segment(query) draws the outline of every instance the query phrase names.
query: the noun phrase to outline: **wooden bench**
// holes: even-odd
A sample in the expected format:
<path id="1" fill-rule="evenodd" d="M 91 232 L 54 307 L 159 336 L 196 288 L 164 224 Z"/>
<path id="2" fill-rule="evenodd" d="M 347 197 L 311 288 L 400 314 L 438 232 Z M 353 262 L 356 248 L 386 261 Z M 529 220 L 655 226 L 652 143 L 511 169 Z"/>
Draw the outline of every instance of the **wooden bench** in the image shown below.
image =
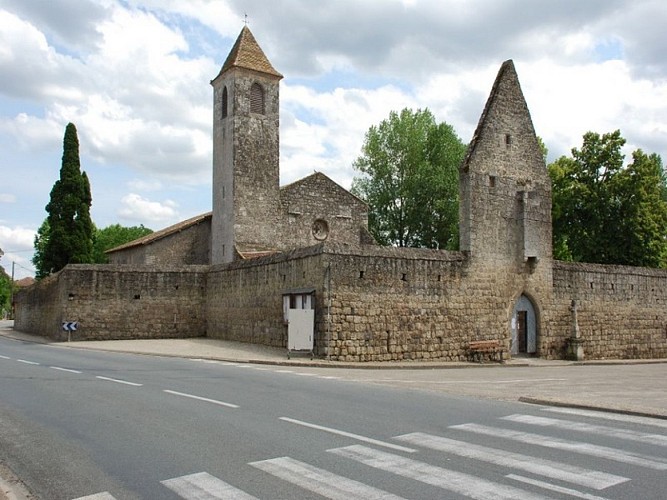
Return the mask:
<path id="1" fill-rule="evenodd" d="M 503 362 L 503 357 L 504 349 L 499 340 L 480 340 L 476 341 L 471 341 L 468 346 L 470 354 L 473 360 L 477 359 L 481 363 L 485 354 L 497 356 L 499 362 Z"/>

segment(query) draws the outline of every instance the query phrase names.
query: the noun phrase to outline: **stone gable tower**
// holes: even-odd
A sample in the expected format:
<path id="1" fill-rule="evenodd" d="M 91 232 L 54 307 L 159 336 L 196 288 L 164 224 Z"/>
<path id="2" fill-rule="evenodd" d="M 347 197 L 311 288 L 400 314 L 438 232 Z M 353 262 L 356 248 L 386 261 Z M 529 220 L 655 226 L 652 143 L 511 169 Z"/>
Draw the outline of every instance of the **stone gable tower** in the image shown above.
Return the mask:
<path id="1" fill-rule="evenodd" d="M 529 111 L 520 86 L 513 62 L 509 60 L 502 64 L 461 168 L 460 173 L 460 249 L 469 253 L 472 261 L 480 259 L 508 265 L 520 273 L 527 265 L 534 268 L 540 261 L 552 261 L 551 215 L 551 184 Z"/>
<path id="2" fill-rule="evenodd" d="M 512 60 L 502 64 L 460 170 L 460 248 L 469 255 L 469 272 L 474 284 L 470 291 L 471 299 L 477 312 L 474 338 L 499 338 L 512 355 L 537 355 L 548 350 L 549 333 L 545 327 L 548 323 L 553 289 L 551 204 L 551 183 L 527 105 Z"/>
<path id="3" fill-rule="evenodd" d="M 248 27 L 244 26 L 218 75 L 210 82 L 214 89 L 213 138 L 213 198 L 211 263 L 216 264 L 234 261 L 237 251 L 245 250 L 260 251 L 271 248 L 271 229 L 280 212 L 279 171 L 279 85 L 282 75 L 273 68 Z"/>

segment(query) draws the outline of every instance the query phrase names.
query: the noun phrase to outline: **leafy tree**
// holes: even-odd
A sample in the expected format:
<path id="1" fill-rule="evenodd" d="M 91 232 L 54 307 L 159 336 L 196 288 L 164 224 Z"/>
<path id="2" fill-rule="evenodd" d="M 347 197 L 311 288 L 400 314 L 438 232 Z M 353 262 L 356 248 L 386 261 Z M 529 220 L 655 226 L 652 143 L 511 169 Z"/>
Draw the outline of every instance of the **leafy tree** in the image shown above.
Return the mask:
<path id="1" fill-rule="evenodd" d="M 44 254 L 49 236 L 50 232 L 48 218 L 46 218 L 38 230 L 34 240 L 34 253 L 31 260 L 36 269 L 36 279 L 38 280 L 44 278 L 49 274 L 45 272 L 44 259 Z"/>
<path id="2" fill-rule="evenodd" d="M 0 266 L 0 319 L 4 318 L 4 313 L 11 311 L 11 304 L 12 288 L 13 284 L 10 277 L 2 266 Z"/>
<path id="3" fill-rule="evenodd" d="M 625 141 L 618 131 L 601 135 L 591 132 L 584 134 L 582 149 L 572 149 L 572 157 L 561 157 L 549 166 L 553 189 L 553 237 L 554 257 L 561 259 L 588 262 L 659 267 L 667 267 L 667 184 L 660 156 L 653 154 L 648 156 L 639 149 L 633 153 L 633 162 L 624 168 L 624 156 L 621 151 Z"/>
<path id="4" fill-rule="evenodd" d="M 466 147 L 460 140 L 451 126 L 445 123 L 437 124 L 433 115 L 428 109 L 415 111 L 404 109 L 399 113 L 393 112 L 377 126 L 371 126 L 366 135 L 361 155 L 354 163 L 354 167 L 362 174 L 353 180 L 352 192 L 366 200 L 369 205 L 369 230 L 380 244 L 388 245 L 439 248 L 458 248 L 458 167 L 465 155 Z"/>
<path id="5" fill-rule="evenodd" d="M 660 156 L 656 154 L 647 155 L 642 150 L 637 150 L 632 153 L 633 162 L 622 173 L 618 181 L 623 194 L 620 200 L 620 241 L 618 247 L 623 253 L 628 263 L 641 266 L 667 268 L 667 196 L 667 181 Z"/>
<path id="6" fill-rule="evenodd" d="M 140 226 L 124 227 L 118 224 L 114 224 L 102 229 L 97 229 L 95 235 L 93 247 L 93 262 L 98 263 L 108 263 L 108 258 L 104 251 L 124 244 L 152 233 L 152 230 L 141 225 Z"/>
<path id="7" fill-rule="evenodd" d="M 62 163 L 59 180 L 53 186 L 49 202 L 46 206 L 48 226 L 48 237 L 43 238 L 44 247 L 39 259 L 38 276 L 44 276 L 58 271 L 70 263 L 92 263 L 94 225 L 90 216 L 90 207 L 92 203 L 89 180 L 86 174 L 80 170 L 79 145 L 75 124 L 69 123 L 66 128 L 64 138 Z"/>

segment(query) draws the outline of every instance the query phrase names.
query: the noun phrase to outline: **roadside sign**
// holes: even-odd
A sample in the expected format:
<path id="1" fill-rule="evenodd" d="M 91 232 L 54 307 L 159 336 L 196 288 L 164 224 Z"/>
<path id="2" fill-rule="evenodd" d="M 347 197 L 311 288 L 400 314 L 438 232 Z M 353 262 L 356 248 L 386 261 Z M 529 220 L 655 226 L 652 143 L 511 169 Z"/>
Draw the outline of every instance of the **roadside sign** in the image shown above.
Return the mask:
<path id="1" fill-rule="evenodd" d="M 78 322 L 74 321 L 75 322 L 69 322 L 67 321 L 62 323 L 62 329 L 69 332 L 76 331 L 78 326 Z"/>

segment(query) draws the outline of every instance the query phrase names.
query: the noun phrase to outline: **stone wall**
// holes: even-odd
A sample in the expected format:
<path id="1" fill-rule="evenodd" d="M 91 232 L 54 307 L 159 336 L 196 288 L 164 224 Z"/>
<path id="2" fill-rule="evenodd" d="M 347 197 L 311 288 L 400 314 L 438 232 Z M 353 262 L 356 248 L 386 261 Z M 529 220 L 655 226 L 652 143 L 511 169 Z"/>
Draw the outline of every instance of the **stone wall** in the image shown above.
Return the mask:
<path id="1" fill-rule="evenodd" d="M 549 328 L 547 353 L 549 357 L 563 358 L 572 325 L 572 315 L 569 308 L 572 300 L 576 300 L 578 311 L 578 321 L 584 344 L 585 357 L 589 359 L 614 359 L 667 358 L 667 270 L 576 263 L 554 262 L 554 302 L 552 306 L 553 313 Z"/>
<path id="2" fill-rule="evenodd" d="M 531 272 L 519 273 L 500 267 L 494 271 L 489 260 L 477 264 L 463 253 L 420 249 L 388 248 L 327 242 L 292 252 L 217 266 L 193 266 L 157 270 L 145 267 L 73 265 L 17 294 L 16 329 L 63 340 L 68 336 L 61 328 L 62 321 L 78 321 L 80 326 L 72 340 L 95 339 L 194 337 L 199 335 L 281 347 L 287 346 L 287 331 L 283 310 L 283 294 L 296 289 L 314 289 L 316 354 L 327 359 L 345 361 L 440 360 L 460 361 L 469 359 L 467 346 L 471 340 L 498 339 L 509 349 L 511 310 L 519 295 L 526 294 L 535 303 L 538 314 L 538 355 L 544 358 L 563 359 L 572 327 L 571 300 L 577 300 L 579 324 L 587 359 L 638 358 L 667 358 L 667 270 L 553 262 L 553 289 L 544 289 L 541 278 L 531 283 Z"/>
<path id="3" fill-rule="evenodd" d="M 248 342 L 278 347 L 287 347 L 287 326 L 284 321 L 283 304 L 283 292 L 300 288 L 315 288 L 316 331 L 322 330 L 323 313 L 322 288 L 324 273 L 321 261 L 322 244 L 313 247 L 297 250 L 289 253 L 236 262 L 223 266 L 212 266 L 208 276 L 208 288 L 206 300 L 207 335 L 212 338 Z M 316 337 L 315 342 L 319 350 L 322 342 L 322 338 Z"/>
<path id="4" fill-rule="evenodd" d="M 328 242 L 282 255 L 236 262 L 225 266 L 214 266 L 209 273 L 207 301 L 208 337 L 287 347 L 287 327 L 284 323 L 282 294 L 294 289 L 315 289 L 315 349 L 317 354 L 330 360 L 371 361 L 435 359 L 459 361 L 468 359 L 468 341 L 479 338 L 509 338 L 507 300 L 496 297 L 492 300 L 490 291 L 480 292 L 480 288 L 492 287 L 491 281 L 475 284 L 468 281 L 468 261 L 463 253 L 421 249 L 389 248 Z M 494 324 L 492 328 L 483 327 L 490 322 Z"/>
<path id="5" fill-rule="evenodd" d="M 62 322 L 70 319 L 64 316 L 64 304 L 67 299 L 61 290 L 59 281 L 62 273 L 50 276 L 26 288 L 20 289 L 14 296 L 15 306 L 15 329 L 25 332 L 43 336 L 54 337 L 58 336 L 62 330 Z"/>
<path id="6" fill-rule="evenodd" d="M 362 201 L 321 173 L 316 173 L 281 188 L 281 199 L 283 214 L 282 224 L 275 227 L 274 239 L 284 249 L 300 248 L 315 245 L 324 240 L 358 244 L 360 240 L 360 231 L 368 227 L 367 205 Z M 315 225 L 319 225 L 318 232 L 314 231 Z"/>
<path id="7" fill-rule="evenodd" d="M 61 329 L 61 321 L 78 321 L 78 330 L 72 334 L 72 340 L 103 340 L 135 338 L 180 338 L 202 336 L 206 334 L 204 299 L 206 292 L 206 271 L 209 267 L 199 266 L 157 269 L 146 267 L 99 265 L 69 265 L 59 273 L 19 293 L 16 298 L 18 315 L 15 324 L 16 329 L 49 337 L 55 340 L 67 340 L 67 333 Z"/>
<path id="8" fill-rule="evenodd" d="M 206 265 L 210 264 L 211 236 L 211 217 L 205 217 L 198 223 L 166 235 L 147 244 L 140 244 L 110 253 L 109 258 L 111 264 L 161 266 Z"/>
<path id="9" fill-rule="evenodd" d="M 328 340 L 324 354 L 330 359 L 345 361 L 380 361 L 422 359 L 440 359 L 458 361 L 466 358 L 467 343 L 475 324 L 471 303 L 467 300 L 464 286 L 467 267 L 464 255 L 458 252 L 412 249 L 372 247 L 340 248 L 329 247 L 325 264 L 330 267 L 331 281 L 326 283 L 331 299 L 329 332 L 321 331 L 317 333 Z"/>

